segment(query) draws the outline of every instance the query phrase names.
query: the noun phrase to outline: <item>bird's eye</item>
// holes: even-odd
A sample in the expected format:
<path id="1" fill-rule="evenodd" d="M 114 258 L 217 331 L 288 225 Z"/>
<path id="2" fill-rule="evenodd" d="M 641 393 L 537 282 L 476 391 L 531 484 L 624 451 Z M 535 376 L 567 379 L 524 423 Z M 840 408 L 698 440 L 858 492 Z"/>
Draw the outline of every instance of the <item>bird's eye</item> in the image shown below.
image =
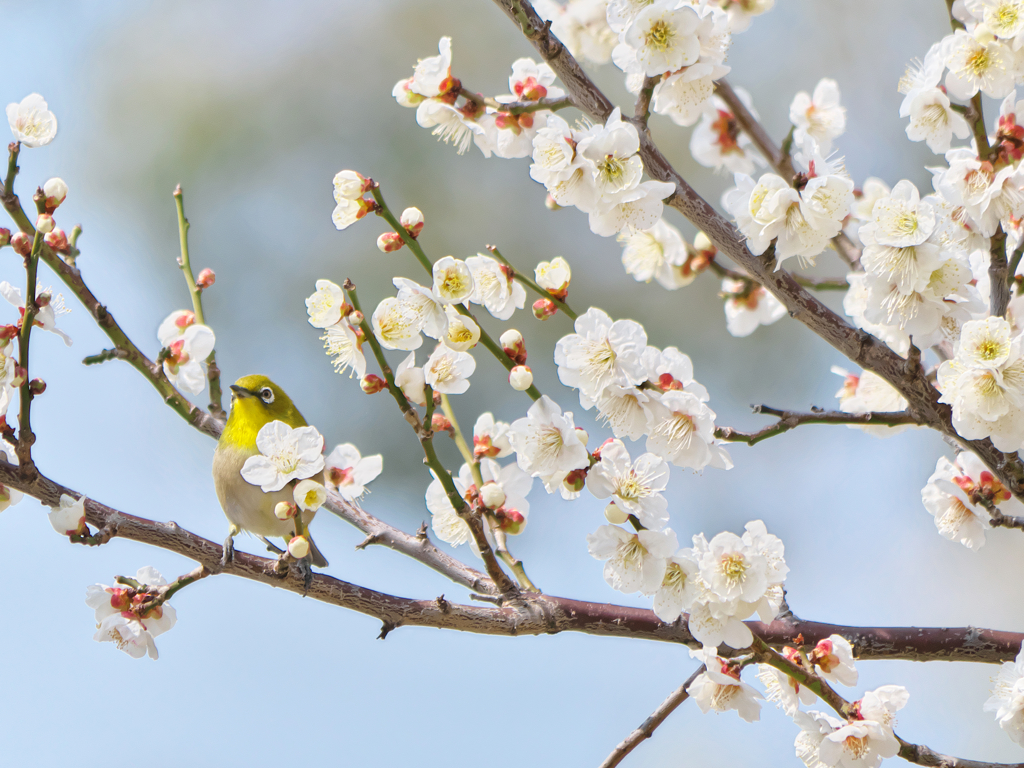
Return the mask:
<path id="1" fill-rule="evenodd" d="M 260 396 L 263 401 L 267 404 L 271 404 L 274 400 L 274 394 L 270 387 L 264 387 L 260 392 Z"/>

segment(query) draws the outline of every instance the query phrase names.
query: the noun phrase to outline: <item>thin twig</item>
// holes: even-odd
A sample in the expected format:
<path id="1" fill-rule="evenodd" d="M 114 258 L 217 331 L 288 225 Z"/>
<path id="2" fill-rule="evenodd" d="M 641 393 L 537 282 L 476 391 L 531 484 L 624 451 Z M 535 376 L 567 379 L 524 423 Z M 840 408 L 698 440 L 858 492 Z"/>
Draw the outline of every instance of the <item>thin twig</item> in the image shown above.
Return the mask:
<path id="1" fill-rule="evenodd" d="M 614 768 L 643 741 L 652 737 L 653 733 L 669 715 L 685 701 L 689 696 L 687 689 L 705 669 L 705 665 L 700 665 L 681 686 L 671 693 L 640 726 L 626 737 L 611 753 L 599 768 Z"/>
<path id="2" fill-rule="evenodd" d="M 895 427 L 905 425 L 917 425 L 921 423 L 911 414 L 906 412 L 883 412 L 849 413 L 838 411 L 827 411 L 797 412 L 781 410 L 761 405 L 752 407 L 754 413 L 765 414 L 778 417 L 779 421 L 756 432 L 750 433 L 741 432 L 730 427 L 720 427 L 716 429 L 715 436 L 720 439 L 733 442 L 740 442 L 750 445 L 783 433 L 803 424 L 864 425 Z"/>
<path id="3" fill-rule="evenodd" d="M 1007 237 L 1000 223 L 995 233 L 991 239 L 989 272 L 990 282 L 990 311 L 993 316 L 1005 317 L 1010 299 L 1010 284 L 1007 278 L 1010 273 L 1006 252 L 1006 245 Z"/>

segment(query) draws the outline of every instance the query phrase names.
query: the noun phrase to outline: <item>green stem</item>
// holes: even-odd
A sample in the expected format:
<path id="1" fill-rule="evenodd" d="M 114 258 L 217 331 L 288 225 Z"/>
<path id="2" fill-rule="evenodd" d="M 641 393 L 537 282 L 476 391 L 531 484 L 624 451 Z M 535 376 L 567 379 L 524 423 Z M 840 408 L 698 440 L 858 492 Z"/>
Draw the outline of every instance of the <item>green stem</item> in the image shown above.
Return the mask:
<path id="1" fill-rule="evenodd" d="M 1007 284 L 1012 286 L 1016 280 L 1016 273 L 1020 263 L 1024 249 L 1024 237 L 1022 237 L 1020 242 L 1016 247 L 1012 253 L 1009 264 L 1007 276 Z"/>
<path id="2" fill-rule="evenodd" d="M 377 214 L 386 220 L 395 233 L 399 235 L 429 275 L 432 275 L 432 263 L 423 250 L 416 239 L 400 224 L 388 207 L 378 186 L 374 186 L 371 192 L 377 204 Z M 498 344 L 480 327 L 480 341 L 502 364 L 507 370 L 511 371 L 515 364 Z M 455 306 L 459 313 L 474 320 L 479 328 L 480 324 L 464 305 L 459 304 Z M 525 391 L 534 401 L 540 399 L 541 394 L 534 384 Z"/>
<path id="3" fill-rule="evenodd" d="M 507 258 L 502 255 L 496 246 L 487 246 L 487 249 L 493 254 L 495 258 L 506 266 L 511 270 L 513 278 L 536 293 L 541 297 L 551 301 L 570 318 L 575 321 L 578 315 L 563 301 L 557 298 L 528 277 L 519 272 L 511 263 Z"/>
<path id="4" fill-rule="evenodd" d="M 35 469 L 31 454 L 31 448 L 36 439 L 31 427 L 31 404 L 33 397 L 30 387 L 31 382 L 29 356 L 31 330 L 38 312 L 36 301 L 37 270 L 40 248 L 43 241 L 42 233 L 37 230 L 34 237 L 32 249 L 25 261 L 26 271 L 26 293 L 22 327 L 19 334 L 19 364 L 22 369 L 25 379 L 20 388 L 19 428 L 16 449 L 21 471 L 27 477 L 34 475 Z"/>
<path id="5" fill-rule="evenodd" d="M 20 152 L 20 142 L 12 142 L 9 146 L 9 160 L 8 167 L 4 183 L 4 188 L 3 193 L 6 200 L 15 200 L 14 185 L 15 178 L 19 171 L 17 163 Z"/>
<path id="6" fill-rule="evenodd" d="M 972 110 L 974 118 L 971 122 L 972 131 L 977 145 L 979 158 L 982 160 L 990 160 L 993 153 L 989 143 L 984 117 L 982 103 L 982 95 L 980 91 L 971 99 Z"/>
<path id="7" fill-rule="evenodd" d="M 190 293 L 196 320 L 200 325 L 206 325 L 202 304 L 201 290 L 196 284 L 190 263 L 188 240 L 188 233 L 190 225 L 184 213 L 182 188 L 179 183 L 173 193 L 177 211 L 181 255 L 179 263 Z M 222 391 L 220 383 L 220 372 L 215 360 L 215 351 L 211 351 L 206 361 L 208 365 L 208 377 L 211 401 L 209 411 L 215 415 L 223 415 L 222 400 Z"/>
<path id="8" fill-rule="evenodd" d="M 453 429 L 455 443 L 464 459 L 466 463 L 470 466 L 477 488 L 481 489 L 484 484 L 480 470 L 479 464 L 465 439 L 446 394 L 441 394 L 441 405 L 445 415 L 451 424 Z"/>
<path id="9" fill-rule="evenodd" d="M 496 550 L 498 555 L 506 564 L 513 573 L 522 588 L 530 592 L 541 593 L 540 589 L 529 579 L 522 561 L 512 555 L 507 547 L 507 537 L 505 531 L 501 529 L 493 515 L 488 514 L 486 518 L 496 542 L 497 546 Z"/>

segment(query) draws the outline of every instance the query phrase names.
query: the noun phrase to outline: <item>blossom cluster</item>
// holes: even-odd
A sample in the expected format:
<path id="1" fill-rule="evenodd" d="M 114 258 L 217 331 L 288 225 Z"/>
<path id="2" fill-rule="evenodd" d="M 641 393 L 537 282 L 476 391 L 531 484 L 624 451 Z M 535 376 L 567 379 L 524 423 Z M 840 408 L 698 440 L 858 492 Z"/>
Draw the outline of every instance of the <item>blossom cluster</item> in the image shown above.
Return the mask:
<path id="1" fill-rule="evenodd" d="M 173 606 L 165 602 L 153 605 L 152 595 L 146 590 L 122 585 L 112 586 L 98 584 L 87 587 L 86 604 L 94 609 L 97 630 L 93 639 L 99 642 L 113 642 L 117 648 L 134 658 L 140 658 L 148 654 L 151 659 L 158 659 L 158 653 L 154 638 L 172 628 L 176 622 L 176 612 Z M 159 587 L 167 585 L 167 581 L 154 567 L 147 566 L 139 569 L 134 581 L 143 587 Z"/>
<path id="2" fill-rule="evenodd" d="M 202 392 L 206 385 L 206 373 L 202 365 L 214 350 L 215 342 L 215 335 L 212 329 L 205 325 L 197 323 L 195 313 L 189 310 L 177 310 L 169 315 L 159 326 L 157 336 L 164 350 L 161 355 L 164 374 L 172 384 L 184 392 L 194 395 Z"/>

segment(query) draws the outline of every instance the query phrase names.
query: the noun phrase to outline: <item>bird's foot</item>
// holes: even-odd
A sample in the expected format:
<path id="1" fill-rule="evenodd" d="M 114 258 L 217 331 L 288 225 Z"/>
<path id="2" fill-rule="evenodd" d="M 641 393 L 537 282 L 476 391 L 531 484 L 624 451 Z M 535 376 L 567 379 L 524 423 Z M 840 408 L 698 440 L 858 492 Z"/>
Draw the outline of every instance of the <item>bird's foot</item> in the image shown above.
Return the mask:
<path id="1" fill-rule="evenodd" d="M 229 534 L 224 543 L 220 563 L 222 568 L 227 566 L 232 561 L 234 557 L 233 534 Z"/>
<path id="2" fill-rule="evenodd" d="M 284 554 L 285 551 L 268 540 L 266 537 L 260 536 L 260 540 L 266 545 L 268 551 L 280 556 L 280 555 Z"/>

